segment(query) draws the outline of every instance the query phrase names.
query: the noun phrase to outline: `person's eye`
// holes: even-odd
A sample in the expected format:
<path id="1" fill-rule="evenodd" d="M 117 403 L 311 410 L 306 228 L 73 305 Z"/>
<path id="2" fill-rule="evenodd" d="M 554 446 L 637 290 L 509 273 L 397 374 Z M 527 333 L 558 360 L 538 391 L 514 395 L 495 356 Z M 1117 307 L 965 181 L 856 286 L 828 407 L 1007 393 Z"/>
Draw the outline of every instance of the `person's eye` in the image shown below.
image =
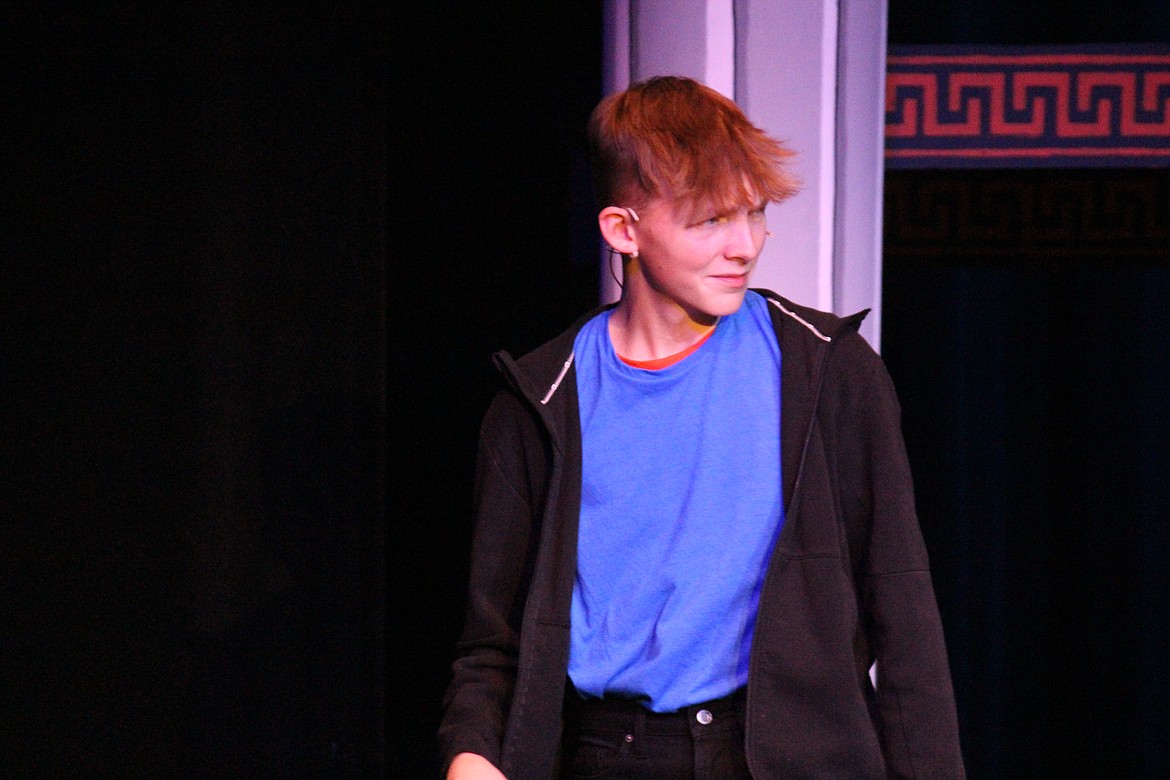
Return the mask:
<path id="1" fill-rule="evenodd" d="M 754 222 L 762 222 L 765 218 L 765 208 L 758 208 L 750 211 L 748 215 L 750 220 Z"/>
<path id="2" fill-rule="evenodd" d="M 726 216 L 718 215 L 709 217 L 700 224 L 707 226 L 712 226 L 724 224 L 728 221 Z"/>

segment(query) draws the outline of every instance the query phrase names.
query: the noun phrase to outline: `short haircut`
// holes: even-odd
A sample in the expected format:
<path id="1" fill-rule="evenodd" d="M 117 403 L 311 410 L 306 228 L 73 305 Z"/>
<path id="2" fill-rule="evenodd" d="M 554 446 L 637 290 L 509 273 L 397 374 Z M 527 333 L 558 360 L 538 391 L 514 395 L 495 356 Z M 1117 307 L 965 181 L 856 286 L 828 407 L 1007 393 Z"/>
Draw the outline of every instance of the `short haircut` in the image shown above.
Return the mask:
<path id="1" fill-rule="evenodd" d="M 713 89 L 688 78 L 661 75 L 632 85 L 624 91 L 605 98 L 595 107 L 588 124 L 595 197 L 599 206 L 645 206 L 650 199 L 663 198 L 679 206 L 697 206 L 707 201 L 720 210 L 731 210 L 753 199 L 779 203 L 796 193 L 800 185 L 785 163 L 795 153 L 751 123 L 735 103 Z"/>

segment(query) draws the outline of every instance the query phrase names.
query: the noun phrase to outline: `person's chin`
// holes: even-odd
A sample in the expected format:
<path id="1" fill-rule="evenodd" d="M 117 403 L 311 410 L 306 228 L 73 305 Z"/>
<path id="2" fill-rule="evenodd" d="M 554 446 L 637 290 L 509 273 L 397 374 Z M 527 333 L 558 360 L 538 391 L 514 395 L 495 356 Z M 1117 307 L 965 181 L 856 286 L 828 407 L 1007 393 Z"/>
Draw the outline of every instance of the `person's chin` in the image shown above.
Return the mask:
<path id="1" fill-rule="evenodd" d="M 729 290 L 724 292 L 718 296 L 716 300 L 712 301 L 708 312 L 712 317 L 727 316 L 735 313 L 742 305 L 748 288 L 745 284 L 742 288 Z"/>

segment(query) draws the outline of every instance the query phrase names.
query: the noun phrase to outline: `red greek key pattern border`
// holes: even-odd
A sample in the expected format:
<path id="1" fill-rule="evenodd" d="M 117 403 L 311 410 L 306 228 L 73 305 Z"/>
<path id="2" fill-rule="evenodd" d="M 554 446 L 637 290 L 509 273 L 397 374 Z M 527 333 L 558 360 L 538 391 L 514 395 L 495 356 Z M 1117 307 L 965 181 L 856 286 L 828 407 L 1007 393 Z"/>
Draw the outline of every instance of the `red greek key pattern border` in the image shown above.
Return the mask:
<path id="1" fill-rule="evenodd" d="M 888 59 L 886 90 L 886 163 L 889 168 L 949 167 L 1170 166 L 1170 45 L 1159 49 L 1117 48 L 1111 51 L 1003 50 L 981 51 L 892 47 Z"/>

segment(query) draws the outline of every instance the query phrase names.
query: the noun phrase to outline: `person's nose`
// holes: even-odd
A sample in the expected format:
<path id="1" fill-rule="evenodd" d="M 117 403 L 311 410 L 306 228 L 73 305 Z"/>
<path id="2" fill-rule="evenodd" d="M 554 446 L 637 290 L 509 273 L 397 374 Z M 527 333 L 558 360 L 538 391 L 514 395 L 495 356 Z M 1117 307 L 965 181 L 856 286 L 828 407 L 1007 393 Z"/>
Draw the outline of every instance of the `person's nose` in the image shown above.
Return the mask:
<path id="1" fill-rule="evenodd" d="M 741 213 L 734 218 L 729 226 L 725 251 L 725 257 L 742 262 L 749 262 L 757 256 L 760 250 L 764 227 L 755 223 L 747 214 Z"/>

